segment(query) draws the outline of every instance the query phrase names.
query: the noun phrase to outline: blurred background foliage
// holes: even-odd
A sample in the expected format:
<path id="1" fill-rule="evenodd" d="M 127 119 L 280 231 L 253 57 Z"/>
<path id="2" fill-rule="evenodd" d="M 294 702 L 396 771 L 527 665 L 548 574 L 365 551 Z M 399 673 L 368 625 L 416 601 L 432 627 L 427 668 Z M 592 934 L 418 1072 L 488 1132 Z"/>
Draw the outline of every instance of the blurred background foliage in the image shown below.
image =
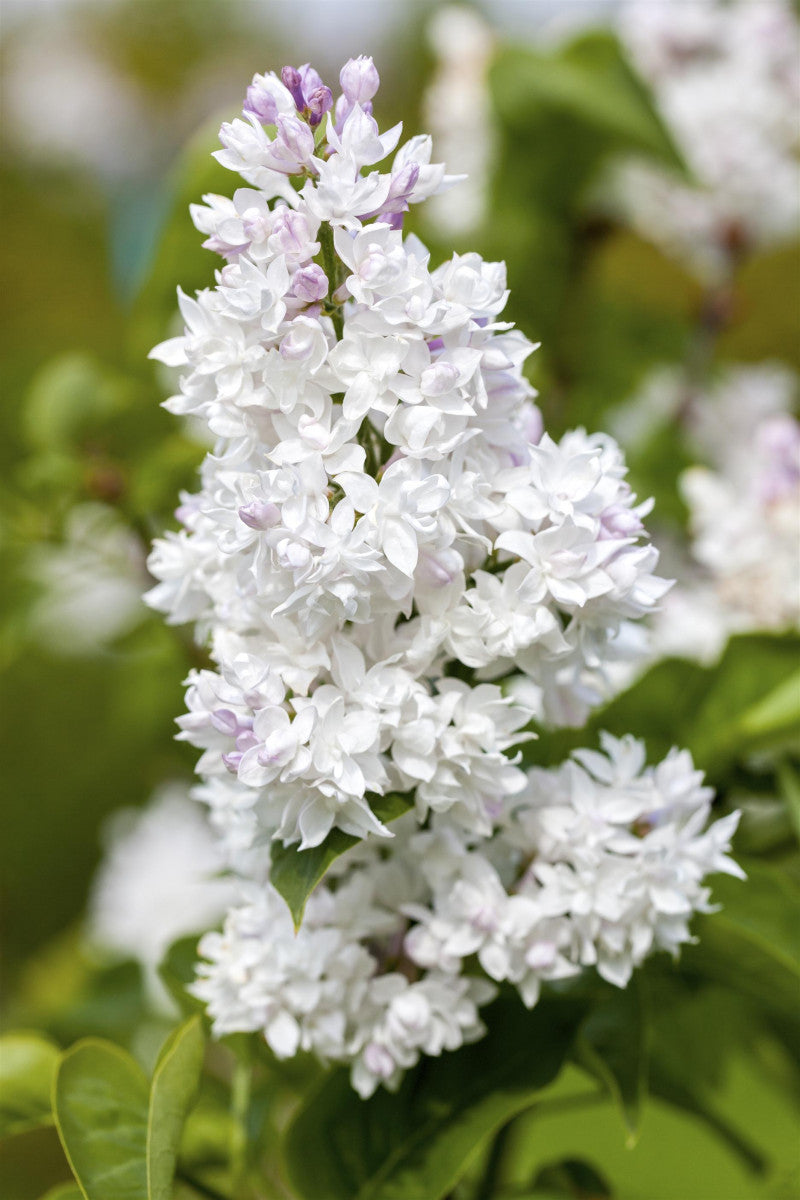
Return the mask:
<path id="1" fill-rule="evenodd" d="M 194 756 L 172 740 L 185 675 L 198 657 L 187 632 L 168 628 L 141 605 L 147 542 L 171 521 L 178 491 L 190 487 L 204 447 L 158 406 L 168 387 L 146 353 L 173 330 L 177 281 L 188 293 L 211 282 L 215 261 L 188 220 L 187 205 L 209 191 L 231 191 L 231 176 L 210 158 L 220 118 L 231 118 L 253 72 L 310 58 L 326 76 L 349 54 L 372 52 L 381 69 L 381 125 L 402 119 L 410 132 L 423 128 L 423 96 L 434 62 L 425 31 L 436 5 L 327 1 L 307 13 L 294 4 L 249 0 L 111 0 L 103 4 L 9 4 L 0 54 L 6 89 L 0 174 L 4 199 L 6 284 L 0 295 L 2 335 L 2 548 L 7 565 L 0 614 L 6 813 L 0 860 L 7 1024 L 39 1030 L 63 1046 L 86 1034 L 110 1037 L 149 1065 L 170 1022 L 152 1015 L 136 965 L 97 966 L 82 944 L 78 926 L 101 847 L 101 821 L 117 807 L 142 804 L 163 779 L 189 779 Z M 544 732 L 529 753 L 537 762 L 554 762 L 604 729 L 646 737 L 653 756 L 686 744 L 718 790 L 722 808 L 744 808 L 738 848 L 751 880 L 714 885 L 725 912 L 702 921 L 701 942 L 674 970 L 660 961 L 647 969 L 651 1099 L 616 1081 L 622 1114 L 636 1108 L 637 1141 L 584 1066 L 570 1065 L 513 1126 L 500 1196 L 697 1200 L 800 1197 L 796 1150 L 800 992 L 798 833 L 800 814 L 798 637 L 786 632 L 742 635 L 711 668 L 677 658 L 660 663 L 580 731 Z M 656 365 L 782 362 L 800 370 L 798 245 L 787 242 L 744 256 L 724 290 L 710 288 L 623 223 L 602 201 L 603 174 L 616 156 L 636 153 L 688 179 L 689 171 L 649 95 L 609 31 L 591 28 L 555 47 L 535 38 L 559 5 L 522 0 L 483 8 L 499 30 L 489 80 L 496 144 L 485 219 L 475 228 L 451 235 L 415 214 L 411 223 L 438 257 L 471 249 L 508 262 L 511 318 L 542 344 L 529 367 L 552 435 L 580 423 L 598 429 Z M 653 535 L 685 536 L 686 511 L 675 481 L 692 457 L 677 421 L 666 420 L 630 454 L 633 489 L 656 498 Z M 181 1162 L 226 1192 L 227 1084 L 232 1052 L 223 1048 L 185 1131 Z M 11 1200 L 32 1200 L 69 1176 L 54 1129 L 33 1119 L 2 1144 L 0 1191 Z M 266 1146 L 314 1071 L 264 1062 L 261 1140 Z M 469 1196 L 488 1168 L 482 1151 L 453 1197 Z M 98 592 L 98 547 L 117 564 Z M 600 23 L 614 5 L 576 3 L 575 8 Z M 81 551 L 82 582 L 74 553 L 59 565 L 58 550 L 71 540 Z M 351 1092 L 336 1113 L 356 1123 Z"/>

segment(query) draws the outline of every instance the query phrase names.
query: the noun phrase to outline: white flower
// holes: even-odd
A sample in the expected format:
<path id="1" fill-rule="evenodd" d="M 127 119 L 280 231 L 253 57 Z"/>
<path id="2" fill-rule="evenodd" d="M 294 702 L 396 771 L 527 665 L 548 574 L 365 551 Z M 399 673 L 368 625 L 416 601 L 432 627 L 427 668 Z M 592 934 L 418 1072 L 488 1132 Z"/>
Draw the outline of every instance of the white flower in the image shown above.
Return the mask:
<path id="1" fill-rule="evenodd" d="M 464 253 L 431 271 L 426 247 L 401 231 L 406 208 L 452 182 L 431 159 L 430 139 L 414 138 L 380 169 L 399 141 L 400 127 L 382 134 L 370 111 L 378 76 L 370 59 L 347 63 L 336 105 L 310 67 L 255 79 L 245 104 L 249 122 L 224 127 L 222 162 L 253 184 L 194 212 L 196 223 L 226 260 L 213 288 L 181 301 L 187 331 L 154 352 L 183 371 L 168 408 L 203 419 L 217 439 L 201 470 L 198 494 L 181 498 L 181 531 L 158 542 L 149 562 L 158 582 L 147 599 L 175 620 L 196 620 L 214 668 L 190 674 L 180 737 L 199 748 L 197 799 L 206 804 L 227 861 L 242 878 L 243 901 L 204 942 L 195 993 L 206 1002 L 216 1033 L 257 1029 L 280 1058 L 305 1050 L 351 1066 L 354 1087 L 366 1097 L 380 1084 L 393 1087 L 412 1064 L 482 1035 L 478 1010 L 505 981 L 532 1006 L 542 984 L 593 965 L 619 983 L 650 950 L 687 940 L 690 913 L 707 906 L 706 872 L 730 868 L 725 852 L 733 821 L 706 835 L 708 791 L 679 754 L 647 773 L 638 747 L 605 743 L 605 756 L 585 755 L 556 772 L 526 774 L 519 764 L 530 717 L 573 723 L 601 698 L 606 669 L 666 590 L 641 522 L 648 509 L 631 492 L 614 439 L 575 430 L 555 443 L 544 433 L 522 367 L 533 346 L 500 317 L 507 298 L 505 266 Z M 275 840 L 307 854 L 336 830 L 357 840 L 311 896 L 298 934 L 269 876 Z M 389 792 L 402 795 L 408 811 L 387 825 L 377 816 Z M 474 954 L 483 974 L 462 971 Z"/>

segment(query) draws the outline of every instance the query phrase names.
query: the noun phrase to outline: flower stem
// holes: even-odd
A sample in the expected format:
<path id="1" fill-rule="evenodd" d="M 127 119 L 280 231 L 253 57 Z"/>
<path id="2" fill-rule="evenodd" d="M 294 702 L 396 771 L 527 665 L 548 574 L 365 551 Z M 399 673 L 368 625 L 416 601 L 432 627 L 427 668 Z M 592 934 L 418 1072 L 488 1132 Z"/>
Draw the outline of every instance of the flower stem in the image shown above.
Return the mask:
<path id="1" fill-rule="evenodd" d="M 247 1059 L 237 1059 L 233 1073 L 231 1085 L 231 1113 L 233 1120 L 230 1155 L 231 1161 L 232 1197 L 237 1200 L 243 1195 L 247 1172 L 248 1140 L 248 1121 L 252 1084 L 252 1064 Z"/>
<path id="2" fill-rule="evenodd" d="M 343 318 L 341 306 L 337 304 L 333 297 L 340 284 L 340 262 L 334 248 L 332 227 L 326 221 L 320 225 L 319 237 L 322 253 L 323 267 L 329 283 L 330 313 L 337 339 L 341 339 L 343 335 Z"/>

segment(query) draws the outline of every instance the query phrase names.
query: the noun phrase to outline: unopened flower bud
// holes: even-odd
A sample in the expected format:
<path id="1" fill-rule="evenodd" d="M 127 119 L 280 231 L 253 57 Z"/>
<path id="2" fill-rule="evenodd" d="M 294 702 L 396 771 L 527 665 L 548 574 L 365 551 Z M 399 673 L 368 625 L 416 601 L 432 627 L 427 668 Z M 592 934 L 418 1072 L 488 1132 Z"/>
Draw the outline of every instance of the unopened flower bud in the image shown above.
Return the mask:
<path id="1" fill-rule="evenodd" d="M 298 299 L 307 303 L 313 303 L 325 297 L 328 291 L 328 278 L 318 264 L 313 264 L 300 268 L 293 277 L 293 292 Z"/>
<path id="2" fill-rule="evenodd" d="M 379 76 L 371 57 L 365 56 L 360 56 L 355 59 L 350 59 L 341 69 L 339 78 L 343 93 L 350 105 L 357 103 L 363 105 L 375 95 L 379 86 Z"/>
<path id="3" fill-rule="evenodd" d="M 280 520 L 280 510 L 274 503 L 256 500 L 238 509 L 238 516 L 248 527 L 260 531 L 274 527 Z"/>
<path id="4" fill-rule="evenodd" d="M 318 125 L 324 116 L 331 108 L 333 104 L 332 90 L 323 84 L 308 95 L 307 104 L 310 125 L 314 127 Z"/>
<path id="5" fill-rule="evenodd" d="M 281 80 L 291 94 L 298 111 L 302 111 L 305 107 L 305 100 L 302 87 L 302 81 L 300 73 L 296 68 L 286 65 L 281 70 Z"/>

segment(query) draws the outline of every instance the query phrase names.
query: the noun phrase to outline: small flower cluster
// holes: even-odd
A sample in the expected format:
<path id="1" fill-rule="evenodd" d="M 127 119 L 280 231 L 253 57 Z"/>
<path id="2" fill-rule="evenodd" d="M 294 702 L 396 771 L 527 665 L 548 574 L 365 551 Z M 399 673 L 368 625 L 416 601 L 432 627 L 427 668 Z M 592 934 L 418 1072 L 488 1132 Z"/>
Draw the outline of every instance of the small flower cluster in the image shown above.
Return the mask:
<path id="1" fill-rule="evenodd" d="M 215 667 L 191 673 L 180 736 L 200 749 L 198 798 L 206 804 L 230 864 L 249 882 L 248 904 L 231 913 L 224 934 L 206 938 L 198 993 L 207 1001 L 218 1031 L 261 1028 L 278 1054 L 302 1047 L 354 1065 L 354 1083 L 364 1095 L 417 1059 L 481 1035 L 477 1011 L 492 988 L 460 971 L 459 940 L 443 932 L 455 918 L 446 899 L 461 874 L 507 896 L 514 941 L 499 955 L 481 950 L 491 978 L 512 980 L 532 1003 L 536 979 L 616 956 L 634 964 L 653 946 L 675 944 L 654 898 L 633 886 L 647 875 L 638 858 L 618 920 L 632 930 L 618 941 L 589 903 L 581 933 L 569 914 L 591 891 L 592 853 L 579 868 L 558 849 L 539 878 L 539 847 L 547 843 L 527 794 L 538 785 L 518 765 L 529 719 L 581 721 L 602 695 L 604 671 L 639 618 L 653 611 L 668 585 L 653 573 L 657 562 L 614 439 L 577 430 L 554 442 L 544 431 L 521 365 L 534 347 L 500 316 L 506 301 L 505 267 L 466 253 L 432 269 L 424 245 L 401 230 L 406 209 L 454 182 L 431 158 L 430 138 L 412 137 L 385 172 L 373 168 L 396 148 L 400 127 L 381 133 L 371 113 L 379 78 L 370 58 L 346 63 L 337 100 L 309 66 L 254 78 L 241 119 L 222 127 L 220 160 L 250 185 L 191 210 L 208 246 L 226 259 L 213 288 L 180 300 L 186 331 L 153 351 L 162 362 L 181 367 L 180 389 L 166 407 L 205 422 L 218 440 L 202 466 L 200 492 L 182 497 L 179 531 L 157 542 L 149 565 L 158 582 L 148 601 L 175 622 L 196 621 Z M 364 840 L 313 898 L 298 938 L 269 877 L 271 845 L 299 843 L 299 854 L 320 844 L 334 828 Z M 667 820 L 664 853 L 678 855 L 674 885 L 685 897 L 680 920 L 706 903 L 699 879 L 718 860 L 694 843 L 708 812 L 707 793 L 699 792 L 692 827 Z M 376 800 L 390 792 L 404 794 L 413 812 L 389 828 L 378 816 Z M 630 860 L 655 843 L 630 832 L 605 848 Z M 552 962 L 532 946 L 545 918 L 557 942 Z M 582 900 L 572 897 L 568 876 L 583 871 Z M 668 803 L 649 796 L 640 822 Z"/>
<path id="2" fill-rule="evenodd" d="M 644 746 L 634 739 L 603 738 L 603 753 L 584 751 L 556 770 L 531 769 L 522 790 L 489 841 L 466 834 L 450 821 L 436 817 L 421 831 L 411 813 L 397 822 L 390 857 L 372 839 L 348 852 L 334 868 L 334 881 L 319 888 L 311 898 L 303 926 L 296 936 L 284 901 L 272 888 L 251 885 L 244 904 L 230 912 L 223 932 L 206 934 L 199 948 L 205 958 L 192 991 L 207 1003 L 217 1033 L 259 1029 L 279 1058 L 303 1048 L 328 1061 L 350 1062 L 354 1087 L 366 1097 L 382 1082 L 392 1087 L 421 1054 L 436 1054 L 482 1035 L 479 1011 L 503 980 L 515 985 L 527 1006 L 535 1005 L 543 981 L 564 979 L 591 965 L 616 986 L 625 986 L 634 968 L 656 949 L 674 952 L 689 939 L 688 922 L 694 911 L 709 911 L 709 892 L 701 880 L 711 871 L 742 874 L 725 853 L 738 818 L 735 813 L 706 828 L 712 794 L 686 752 L 673 752 L 655 769 L 644 768 Z"/>
<path id="3" fill-rule="evenodd" d="M 800 426 L 792 415 L 798 380 L 792 371 L 774 362 L 759 365 L 729 366 L 704 389 L 690 383 L 679 369 L 663 368 L 651 373 L 635 398 L 616 414 L 615 427 L 629 446 L 648 441 L 665 422 L 681 420 L 692 455 L 701 463 L 686 470 L 678 481 L 689 511 L 690 557 L 681 571 L 682 583 L 670 592 L 653 623 L 652 650 L 660 654 L 679 654 L 713 662 L 732 633 L 755 629 L 800 627 Z"/>
<path id="4" fill-rule="evenodd" d="M 708 278 L 723 276 L 742 250 L 793 236 L 800 218 L 800 194 L 797 177 L 800 142 L 797 119 L 800 90 L 797 48 L 799 30 L 796 17 L 788 0 L 732 0 L 697 0 L 690 4 L 630 3 L 621 9 L 620 32 L 638 69 L 654 90 L 659 107 L 696 183 L 689 185 L 650 166 L 632 162 L 623 172 L 620 189 L 625 207 L 642 233 L 681 257 Z"/>
<path id="5" fill-rule="evenodd" d="M 693 467 L 683 474 L 680 485 L 689 508 L 693 558 L 710 574 L 719 601 L 735 628 L 782 628 L 800 625 L 800 423 L 787 413 L 762 418 L 755 429 L 746 470 Z"/>

